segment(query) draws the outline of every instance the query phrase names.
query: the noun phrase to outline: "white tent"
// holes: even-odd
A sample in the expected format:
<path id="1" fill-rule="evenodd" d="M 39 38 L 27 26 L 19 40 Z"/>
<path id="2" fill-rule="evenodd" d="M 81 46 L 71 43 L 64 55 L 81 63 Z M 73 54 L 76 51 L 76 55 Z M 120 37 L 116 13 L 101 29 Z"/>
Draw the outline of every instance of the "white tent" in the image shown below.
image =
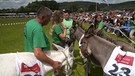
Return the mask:
<path id="1" fill-rule="evenodd" d="M 130 1 L 135 1 L 135 0 L 56 0 L 54 1 L 61 2 L 67 2 L 80 1 L 86 1 L 93 2 L 102 3 L 113 4 L 125 2 Z"/>

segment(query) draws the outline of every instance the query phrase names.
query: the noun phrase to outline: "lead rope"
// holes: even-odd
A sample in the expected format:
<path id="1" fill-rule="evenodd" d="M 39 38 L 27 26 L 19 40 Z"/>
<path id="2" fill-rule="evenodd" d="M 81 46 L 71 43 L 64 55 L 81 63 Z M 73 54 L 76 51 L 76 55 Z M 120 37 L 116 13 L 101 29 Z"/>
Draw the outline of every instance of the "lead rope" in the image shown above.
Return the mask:
<path id="1" fill-rule="evenodd" d="M 61 52 L 65 55 L 68 66 L 71 68 L 70 64 L 69 63 L 68 58 L 65 53 L 64 51 Z"/>
<path id="2" fill-rule="evenodd" d="M 120 29 L 122 27 L 110 27 L 117 30 L 124 36 L 131 42 L 134 44 L 135 44 L 135 41 L 132 40 L 123 33 Z"/>
<path id="3" fill-rule="evenodd" d="M 67 64 L 70 68 L 71 70 L 71 65 L 69 63 L 68 58 L 64 51 L 61 51 L 64 55 L 66 58 Z M 68 68 L 68 67 L 67 66 L 67 68 Z"/>
<path id="4" fill-rule="evenodd" d="M 124 36 L 134 44 L 135 44 L 135 42 L 129 38 L 118 28 L 116 29 L 121 32 Z"/>

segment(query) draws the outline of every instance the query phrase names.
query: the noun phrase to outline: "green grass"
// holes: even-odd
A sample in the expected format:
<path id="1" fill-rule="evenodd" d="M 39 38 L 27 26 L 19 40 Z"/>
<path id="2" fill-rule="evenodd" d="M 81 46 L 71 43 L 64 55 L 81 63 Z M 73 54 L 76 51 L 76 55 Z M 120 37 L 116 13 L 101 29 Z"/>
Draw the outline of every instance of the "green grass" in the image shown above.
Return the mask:
<path id="1" fill-rule="evenodd" d="M 0 18 L 0 24 L 12 23 L 21 22 L 25 22 L 30 19 L 32 18 Z"/>
<path id="2" fill-rule="evenodd" d="M 1 49 L 0 47 L 0 53 L 6 53 L 10 52 L 23 51 L 23 25 L 13 25 L 11 26 L 0 26 L 0 37 L 1 35 L 0 40 L 0 45 Z"/>
<path id="3" fill-rule="evenodd" d="M 0 53 L 4 53 L 15 52 L 23 51 L 23 44 L 24 46 L 23 41 L 24 41 L 23 38 L 23 32 L 24 24 L 14 24 L 12 25 L 8 25 L 0 26 L 0 45 L 1 49 L 0 47 Z M 24 22 L 28 21 L 28 20 L 32 18 L 0 18 L 0 23 L 3 24 L 13 23 Z"/>
<path id="4" fill-rule="evenodd" d="M 19 51 L 19 52 L 23 51 L 24 44 L 24 40 L 23 33 L 24 24 L 16 24 L 14 25 L 0 26 L 0 54 L 5 53 L 15 52 Z M 79 56 L 79 52 L 78 43 L 77 41 L 75 42 L 74 51 L 75 49 L 74 53 L 75 59 L 73 67 L 73 71 L 72 76 L 84 76 L 84 70 L 82 61 Z M 32 18 L 6 18 L 8 19 L 4 18 L 2 19 L 0 19 L 0 24 L 4 24 L 16 22 L 26 22 Z M 93 68 L 93 66 L 89 67 L 93 70 L 91 70 L 91 75 L 94 76 L 102 76 L 103 74 L 102 75 L 102 71 L 101 67 L 99 67 Z M 49 35 L 50 26 L 50 22 L 48 25 L 43 27 L 45 32 L 48 36 L 50 43 L 52 43 L 52 39 L 50 33 Z M 114 35 L 109 34 L 111 33 L 106 33 L 107 35 L 112 37 L 113 38 L 123 40 L 125 41 L 127 39 L 123 38 L 119 38 Z M 88 28 L 89 26 L 89 24 L 85 23 L 83 24 L 84 28 Z M 46 76 L 50 76 L 53 74 L 51 73 Z"/>

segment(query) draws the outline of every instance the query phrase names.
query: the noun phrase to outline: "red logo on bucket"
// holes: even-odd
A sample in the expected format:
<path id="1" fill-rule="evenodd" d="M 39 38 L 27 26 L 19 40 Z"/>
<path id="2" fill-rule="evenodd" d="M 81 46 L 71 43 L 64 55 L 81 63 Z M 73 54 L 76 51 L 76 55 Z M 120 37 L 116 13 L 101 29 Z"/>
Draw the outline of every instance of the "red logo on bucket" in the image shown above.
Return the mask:
<path id="1" fill-rule="evenodd" d="M 116 63 L 120 63 L 132 66 L 133 65 L 134 57 L 125 55 L 118 54 L 116 58 L 114 59 L 118 62 Z"/>
<path id="2" fill-rule="evenodd" d="M 40 72 L 40 68 L 38 64 L 37 63 L 34 65 L 30 67 L 23 63 L 21 65 L 21 72 L 27 72 L 31 71 L 36 73 Z"/>

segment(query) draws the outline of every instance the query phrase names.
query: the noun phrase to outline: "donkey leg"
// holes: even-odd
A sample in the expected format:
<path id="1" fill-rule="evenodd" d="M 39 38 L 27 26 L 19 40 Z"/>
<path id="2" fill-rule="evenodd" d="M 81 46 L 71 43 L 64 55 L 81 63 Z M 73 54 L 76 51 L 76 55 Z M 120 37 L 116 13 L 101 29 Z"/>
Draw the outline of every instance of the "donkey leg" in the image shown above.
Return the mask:
<path id="1" fill-rule="evenodd" d="M 89 61 L 86 61 L 84 65 L 85 72 L 85 76 L 90 76 L 90 66 Z"/>

